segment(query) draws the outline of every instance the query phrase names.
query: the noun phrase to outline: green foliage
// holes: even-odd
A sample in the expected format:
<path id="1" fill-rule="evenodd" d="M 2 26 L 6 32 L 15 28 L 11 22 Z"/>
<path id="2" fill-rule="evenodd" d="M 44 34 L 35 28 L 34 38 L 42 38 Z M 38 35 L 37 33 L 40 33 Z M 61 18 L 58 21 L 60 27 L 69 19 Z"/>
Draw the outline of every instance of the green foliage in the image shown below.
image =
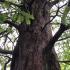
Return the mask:
<path id="1" fill-rule="evenodd" d="M 19 11 L 15 12 L 16 13 L 12 16 L 12 20 L 18 23 L 23 22 L 27 24 L 28 24 L 32 23 L 30 22 L 31 20 L 30 19 L 34 20 L 32 19 L 34 19 L 33 15 L 29 14 L 31 13 L 27 13 L 24 11 Z M 18 12 L 18 13 L 17 14 L 17 12 Z"/>
<path id="2" fill-rule="evenodd" d="M 7 18 L 7 14 L 6 13 L 4 14 L 0 14 L 0 24 L 3 24 L 3 20 L 4 22 Z"/>
<path id="3" fill-rule="evenodd" d="M 4 8 L 9 8 L 10 7 L 10 3 L 6 1 L 7 2 L 3 2 L 2 5 Z"/>
<path id="4" fill-rule="evenodd" d="M 30 21 L 34 19 L 33 15 L 28 12 L 23 11 L 25 10 L 21 11 L 21 10 L 19 6 L 21 6 L 17 4 L 10 1 L 6 1 L 1 4 L 4 10 L 5 9 L 9 9 L 6 11 L 9 11 L 3 14 L 4 13 L 0 14 L 4 16 L 0 16 L 2 21 L 5 20 L 5 14 L 7 13 L 6 17 L 7 15 L 7 18 L 11 17 L 9 18 L 18 23 L 19 23 L 23 22 L 27 24 L 28 24 L 32 23 Z M 8 16 L 9 15 L 11 16 Z"/>
<path id="5" fill-rule="evenodd" d="M 0 25 L 0 32 L 4 31 L 4 30 Z"/>
<path id="6" fill-rule="evenodd" d="M 27 23 L 25 24 L 30 24 L 30 19 L 34 20 L 32 19 L 34 19 L 33 15 L 32 15 L 29 13 L 27 13 L 23 11 L 21 11 L 22 16 L 23 14 L 24 20 L 23 22 Z"/>
<path id="7" fill-rule="evenodd" d="M 67 18 L 66 20 L 67 14 L 68 14 L 70 10 L 70 6 L 66 6 L 66 8 L 64 10 L 63 15 L 61 19 L 61 22 L 65 24 L 66 25 L 70 25 L 70 22 L 69 24 L 66 22 Z"/>

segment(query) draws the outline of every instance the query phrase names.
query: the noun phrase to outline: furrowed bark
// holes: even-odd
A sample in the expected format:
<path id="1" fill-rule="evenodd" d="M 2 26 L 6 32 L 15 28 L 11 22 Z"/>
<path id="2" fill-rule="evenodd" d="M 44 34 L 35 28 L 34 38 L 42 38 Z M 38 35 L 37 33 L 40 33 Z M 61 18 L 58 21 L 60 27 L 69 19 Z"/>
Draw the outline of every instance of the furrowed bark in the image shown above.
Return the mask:
<path id="1" fill-rule="evenodd" d="M 60 70 L 59 66 L 58 68 L 59 63 L 57 63 L 59 62 L 55 63 L 56 61 L 56 57 L 55 59 L 56 55 L 54 53 L 56 52 L 52 50 L 51 52 L 52 54 L 51 53 L 52 58 L 50 58 L 48 54 L 47 59 L 46 57 L 44 53 L 43 54 L 43 50 L 45 47 L 49 47 L 48 44 L 51 38 L 52 38 L 51 26 L 50 22 L 49 24 L 47 24 L 46 28 L 42 31 L 41 31 L 45 24 L 50 21 L 50 15 L 49 13 L 50 7 L 48 3 L 43 7 L 43 4 L 45 4 L 44 1 L 46 0 L 34 0 L 33 4 L 31 5 L 31 9 L 33 16 L 34 14 L 35 19 L 34 19 L 32 24 L 30 26 L 26 25 L 23 24 L 19 25 L 19 29 L 18 32 L 19 30 L 19 35 L 17 43 L 13 53 L 13 56 L 11 66 L 11 70 L 45 70 L 49 69 L 50 66 L 49 65 L 46 61 L 48 61 L 49 58 L 52 62 L 54 59 L 54 62 L 52 64 L 53 64 L 53 68 L 51 64 L 51 68 L 50 70 L 56 70 L 57 67 L 57 70 Z M 29 1 L 28 3 L 30 3 Z"/>

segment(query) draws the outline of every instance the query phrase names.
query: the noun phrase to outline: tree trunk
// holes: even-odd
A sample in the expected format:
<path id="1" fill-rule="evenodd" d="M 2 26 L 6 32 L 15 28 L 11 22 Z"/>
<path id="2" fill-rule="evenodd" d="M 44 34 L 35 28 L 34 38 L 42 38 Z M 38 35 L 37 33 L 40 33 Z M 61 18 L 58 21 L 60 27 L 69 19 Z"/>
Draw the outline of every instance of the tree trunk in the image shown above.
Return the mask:
<path id="1" fill-rule="evenodd" d="M 60 70 L 60 67 L 56 57 L 57 57 L 53 47 L 52 51 L 47 53 L 47 55 L 43 53 L 43 49 L 46 47 L 50 47 L 46 45 L 50 42 L 49 41 L 52 37 L 51 25 L 50 23 L 48 24 L 47 25 L 45 29 L 43 31 L 42 29 L 46 23 L 50 21 L 50 16 L 49 12 L 50 10 L 50 6 L 47 2 L 46 6 L 44 6 L 45 0 L 34 0 L 32 3 L 31 7 L 31 11 L 33 14 L 35 18 L 31 25 L 29 25 L 23 24 L 19 25 L 19 35 L 17 43 L 15 48 L 14 50 L 11 66 L 11 70 Z"/>

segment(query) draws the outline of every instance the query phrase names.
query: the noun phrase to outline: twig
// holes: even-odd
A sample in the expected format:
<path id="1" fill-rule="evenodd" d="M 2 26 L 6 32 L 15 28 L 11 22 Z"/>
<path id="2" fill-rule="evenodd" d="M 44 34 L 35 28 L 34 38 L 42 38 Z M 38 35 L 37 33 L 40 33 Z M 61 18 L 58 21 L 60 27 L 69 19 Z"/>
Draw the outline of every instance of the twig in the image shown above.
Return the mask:
<path id="1" fill-rule="evenodd" d="M 57 16 L 59 11 L 59 6 L 55 16 L 53 16 L 53 17 L 50 21 L 46 23 L 42 29 L 42 32 L 50 22 Z"/>
<path id="2" fill-rule="evenodd" d="M 11 61 L 10 57 L 7 62 L 6 62 L 4 66 L 4 70 L 6 70 L 7 64 Z"/>
<path id="3" fill-rule="evenodd" d="M 67 61 L 59 61 L 57 62 L 64 63 L 70 65 L 70 60 L 65 60 Z"/>
<path id="4" fill-rule="evenodd" d="M 59 9 L 65 6 L 66 5 L 68 4 L 66 3 L 60 7 L 59 6 L 55 16 L 53 16 L 53 18 L 45 24 L 43 28 L 42 27 L 42 32 L 44 30 L 49 23 L 53 21 L 54 18 L 58 15 Z"/>
<path id="5" fill-rule="evenodd" d="M 70 38 L 70 36 L 57 40 L 60 41 Z"/>
<path id="6" fill-rule="evenodd" d="M 12 54 L 14 52 L 12 51 L 11 51 L 0 49 L 0 53 L 3 54 Z"/>
<path id="7" fill-rule="evenodd" d="M 1 32 L 0 31 L 0 35 L 2 35 L 6 32 L 8 31 L 6 30 Z"/>

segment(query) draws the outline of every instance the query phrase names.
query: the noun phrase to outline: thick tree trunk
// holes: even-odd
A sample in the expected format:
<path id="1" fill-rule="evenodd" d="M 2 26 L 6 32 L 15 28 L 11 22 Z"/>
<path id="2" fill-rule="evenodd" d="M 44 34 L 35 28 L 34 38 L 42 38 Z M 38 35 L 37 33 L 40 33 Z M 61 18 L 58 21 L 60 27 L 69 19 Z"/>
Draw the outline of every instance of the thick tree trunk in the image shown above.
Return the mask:
<path id="1" fill-rule="evenodd" d="M 52 37 L 51 26 L 51 24 L 49 23 L 46 28 L 42 31 L 42 29 L 47 22 L 50 21 L 50 13 L 49 15 L 50 5 L 49 7 L 48 2 L 45 7 L 43 6 L 44 2 L 45 1 L 39 0 L 34 0 L 33 4 L 31 5 L 32 9 L 32 12 L 35 18 L 35 20 L 34 20 L 32 25 L 29 25 L 29 26 L 25 24 L 21 24 L 19 27 L 19 35 L 17 43 L 15 48 L 14 50 L 11 66 L 11 70 L 60 70 L 59 64 L 58 64 L 55 53 L 54 49 L 50 52 L 48 52 L 47 56 L 43 53 L 43 49 L 46 47 L 50 47 L 48 46 L 47 45 L 49 41 Z"/>

